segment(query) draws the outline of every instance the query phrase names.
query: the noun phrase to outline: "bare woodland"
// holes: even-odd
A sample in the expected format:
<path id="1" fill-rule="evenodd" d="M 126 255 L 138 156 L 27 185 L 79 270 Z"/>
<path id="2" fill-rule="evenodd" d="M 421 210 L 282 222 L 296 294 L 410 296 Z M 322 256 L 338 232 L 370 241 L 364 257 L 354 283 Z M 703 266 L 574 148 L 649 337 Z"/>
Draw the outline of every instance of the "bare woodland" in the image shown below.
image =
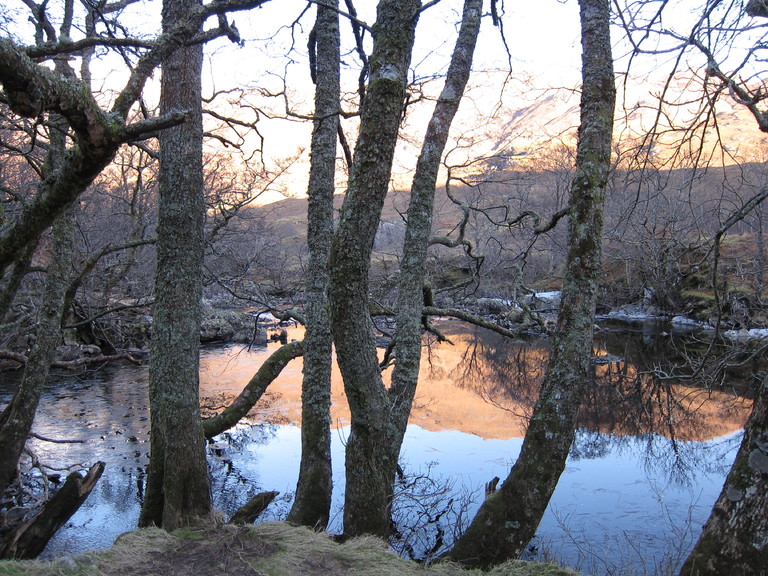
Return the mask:
<path id="1" fill-rule="evenodd" d="M 579 0 L 581 72 L 578 113 L 562 133 L 542 135 L 547 144 L 521 152 L 500 101 L 516 70 L 507 40 L 512 26 L 503 0 L 379 0 L 374 16 L 350 0 L 295 3 L 278 24 L 291 39 L 265 85 L 206 84 L 205 60 L 215 72 L 218 50 L 245 45 L 245 26 L 259 28 L 258 12 L 274 4 L 266 0 L 163 0 L 159 28 L 146 23 L 150 4 L 139 0 L 63 0 L 51 3 L 20 0 L 0 17 L 0 308 L 5 329 L 0 357 L 24 373 L 13 398 L 0 414 L 0 492 L 20 490 L 20 465 L 44 383 L 63 346 L 81 352 L 69 367 L 97 361 L 137 361 L 149 340 L 151 453 L 140 524 L 168 530 L 213 519 L 204 441 L 237 424 L 291 359 L 303 354 L 301 467 L 289 521 L 319 529 L 328 526 L 334 465 L 346 468 L 343 538 L 367 534 L 388 538 L 400 450 L 418 383 L 424 333 L 444 339 L 430 318 L 451 316 L 514 337 L 524 331 L 551 331 L 553 351 L 520 455 L 505 481 L 489 491 L 476 517 L 445 555 L 461 564 L 486 568 L 522 554 L 535 532 L 569 456 L 591 368 L 596 311 L 626 307 L 693 317 L 720 332 L 768 326 L 764 303 L 765 244 L 762 201 L 767 197 L 765 158 L 734 135 L 768 132 L 763 54 L 768 8 L 764 1 L 709 0 L 693 8 L 667 2 Z M 752 362 L 755 401 L 739 453 L 702 535 L 679 574 L 764 574 L 768 559 L 768 396 L 763 343 L 752 341 L 694 359 L 676 377 L 718 381 L 729 361 Z M 305 341 L 284 344 L 219 415 L 202 420 L 198 387 L 200 339 L 211 302 L 260 311 L 305 325 Z M 330 379 L 334 349 L 352 416 L 344 463 L 330 461 Z M 500 126 L 493 151 L 461 122 L 462 105 L 479 107 L 475 81 L 491 72 L 502 80 L 482 97 L 498 103 L 486 113 Z M 271 160 L 269 120 L 311 125 L 311 136 L 291 155 Z M 57 527 L 42 519 L 5 532 L 1 557 L 31 557 L 40 552 L 39 541 L 25 549 L 25 535 L 41 530 L 45 541 Z M 310 162 L 298 198 L 262 205 L 300 163 L 305 148 Z M 561 291 L 557 323 L 551 326 L 525 303 L 532 292 L 549 289 Z M 493 36 L 498 51 L 507 54 L 507 70 L 482 70 L 475 52 L 480 35 Z M 449 57 L 428 43 L 438 9 L 449 5 Z M 299 60 L 313 95 L 300 104 L 287 63 Z M 651 75 L 647 62 L 665 62 L 651 92 L 637 97 L 631 79 Z M 393 175 L 404 145 L 416 159 L 405 185 Z M 519 308 L 489 318 L 487 306 L 519 301 Z M 83 501 L 78 496 L 56 515 L 65 520 Z M 91 490 L 101 472 L 97 464 L 83 482 Z"/>

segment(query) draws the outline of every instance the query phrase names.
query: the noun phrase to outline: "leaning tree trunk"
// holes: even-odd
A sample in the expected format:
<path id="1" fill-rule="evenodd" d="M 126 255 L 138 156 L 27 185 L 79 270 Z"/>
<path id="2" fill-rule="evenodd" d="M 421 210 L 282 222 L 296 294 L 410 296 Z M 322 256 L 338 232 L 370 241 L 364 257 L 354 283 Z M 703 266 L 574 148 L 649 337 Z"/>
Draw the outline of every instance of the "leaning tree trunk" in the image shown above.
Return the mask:
<path id="1" fill-rule="evenodd" d="M 294 503 L 288 517 L 289 521 L 309 526 L 326 527 L 329 519 L 332 489 L 331 434 L 331 393 L 332 339 L 327 298 L 328 280 L 328 260 L 333 229 L 333 203 L 340 102 L 340 36 L 338 12 L 338 0 L 331 0 L 317 7 L 316 27 L 310 37 L 310 50 L 315 50 L 316 58 L 312 76 L 316 86 L 314 127 L 311 146 L 311 161 L 308 191 L 307 240 L 309 251 L 306 294 L 307 300 L 302 396 L 302 449 L 299 475 Z"/>
<path id="2" fill-rule="evenodd" d="M 410 413 L 419 375 L 422 339 L 422 316 L 424 304 L 424 288 L 427 254 L 431 235 L 435 188 L 440 164 L 452 122 L 460 103 L 471 72 L 472 61 L 481 23 L 483 0 L 465 0 L 461 25 L 444 86 L 436 104 L 425 135 L 413 180 L 399 276 L 395 344 L 395 362 L 389 394 L 392 407 L 388 443 L 392 461 L 397 461 Z"/>
<path id="3" fill-rule="evenodd" d="M 159 215 L 157 238 L 157 264 L 150 362 L 151 449 L 145 498 L 139 521 L 140 526 L 156 525 L 171 530 L 187 522 L 210 514 L 211 502 L 204 441 L 199 410 L 199 360 L 200 304 L 202 289 L 203 230 L 205 206 L 203 192 L 201 86 L 202 48 L 199 44 L 179 48 L 162 65 L 160 113 L 187 109 L 186 122 L 160 132 Z M 163 4 L 163 29 L 170 29 L 199 3 L 195 0 L 165 0 Z"/>
<path id="4" fill-rule="evenodd" d="M 696 545 L 680 571 L 680 576 L 719 576 L 725 574 L 737 574 L 741 576 L 760 576 L 768 573 L 768 376 L 762 382 L 736 458 L 710 516 Z"/>
<path id="5" fill-rule="evenodd" d="M 25 367 L 21 382 L 11 401 L 0 416 L 0 495 L 16 477 L 19 461 L 31 429 L 39 402 L 61 335 L 61 324 L 69 271 L 72 258 L 74 227 L 70 210 L 58 218 L 53 226 L 54 247 L 48 267 L 45 289 L 42 304 L 38 312 L 36 338 Z"/>
<path id="6" fill-rule="evenodd" d="M 575 176 L 572 183 L 569 207 L 569 244 L 560 311 L 550 359 L 540 395 L 526 433 L 520 455 L 502 487 L 485 500 L 472 523 L 448 555 L 453 559 L 467 565 L 486 567 L 520 555 L 533 536 L 563 470 L 575 434 L 576 420 L 590 371 L 597 278 L 600 270 L 604 196 L 609 167 L 615 94 L 609 27 L 610 0 L 580 0 L 582 49 L 582 79 L 581 114 Z"/>
<path id="7" fill-rule="evenodd" d="M 16 476 L 19 461 L 33 423 L 38 404 L 61 336 L 61 324 L 73 249 L 74 228 L 71 209 L 58 217 L 53 226 L 53 250 L 50 255 L 42 304 L 38 312 L 36 339 L 23 373 L 22 380 L 11 401 L 0 416 L 0 493 L 1 495 Z M 44 167 L 45 174 L 59 170 L 66 154 L 66 143 L 67 123 L 59 115 L 51 115 L 50 146 Z"/>
<path id="8" fill-rule="evenodd" d="M 397 461 L 392 461 L 386 445 L 389 403 L 378 365 L 373 328 L 368 306 L 368 276 L 372 247 L 389 184 L 394 153 L 404 101 L 409 63 L 421 0 L 381 0 L 378 6 L 377 20 L 372 30 L 374 43 L 369 63 L 369 83 L 361 109 L 360 129 L 348 186 L 339 224 L 333 240 L 329 262 L 330 277 L 329 294 L 333 336 L 351 413 L 351 428 L 346 449 L 346 484 L 344 518 L 344 530 L 347 535 L 372 534 L 386 536 L 389 529 L 389 478 L 394 476 Z"/>

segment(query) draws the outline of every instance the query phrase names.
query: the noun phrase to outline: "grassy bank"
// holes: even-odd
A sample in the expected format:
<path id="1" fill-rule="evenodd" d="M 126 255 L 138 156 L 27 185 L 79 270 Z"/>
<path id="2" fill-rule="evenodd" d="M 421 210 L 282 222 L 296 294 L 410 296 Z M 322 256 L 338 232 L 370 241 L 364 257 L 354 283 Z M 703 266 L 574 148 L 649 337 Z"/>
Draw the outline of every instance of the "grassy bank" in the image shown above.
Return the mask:
<path id="1" fill-rule="evenodd" d="M 170 534 L 158 529 L 138 530 L 121 536 L 111 549 L 49 562 L 27 561 L 0 561 L 0 576 L 165 576 L 171 574 L 175 576 L 464 576 L 487 574 L 498 576 L 572 576 L 576 573 L 547 564 L 512 562 L 499 567 L 488 573 L 464 570 L 453 564 L 438 563 L 427 567 L 401 558 L 390 552 L 384 542 L 376 538 L 362 537 L 338 545 L 326 535 L 283 523 L 269 523 L 256 526 L 240 527 L 228 525 L 212 529 L 184 529 Z"/>

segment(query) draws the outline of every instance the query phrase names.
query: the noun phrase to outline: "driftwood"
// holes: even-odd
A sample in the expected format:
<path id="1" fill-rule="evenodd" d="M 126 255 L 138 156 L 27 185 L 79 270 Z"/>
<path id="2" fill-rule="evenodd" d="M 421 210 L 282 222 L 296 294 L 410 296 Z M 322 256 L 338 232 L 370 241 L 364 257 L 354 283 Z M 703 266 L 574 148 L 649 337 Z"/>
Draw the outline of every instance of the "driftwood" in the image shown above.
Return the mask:
<path id="1" fill-rule="evenodd" d="M 123 359 L 140 366 L 142 361 L 128 353 L 119 353 L 117 354 L 92 356 L 84 356 L 75 360 L 67 361 L 55 361 L 50 365 L 55 368 L 61 368 L 71 370 L 75 370 L 80 367 L 87 364 L 102 363 Z M 0 359 L 4 359 L 13 361 L 23 366 L 27 365 L 28 359 L 26 355 L 3 349 L 0 352 Z"/>
<path id="2" fill-rule="evenodd" d="M 79 508 L 86 500 L 104 471 L 105 463 L 98 462 L 90 468 L 85 478 L 76 472 L 69 475 L 64 484 L 36 515 L 21 524 L 7 535 L 0 552 L 0 558 L 30 559 L 35 558 L 43 551 L 48 542 L 55 533 Z"/>
<path id="3" fill-rule="evenodd" d="M 110 362 L 118 360 L 126 360 L 131 363 L 137 365 L 141 365 L 142 361 L 127 353 L 118 353 L 118 354 L 91 356 L 86 356 L 70 361 L 54 361 L 51 366 L 55 368 L 62 368 L 70 370 L 75 370 L 83 365 Z"/>
<path id="4" fill-rule="evenodd" d="M 238 525 L 252 524 L 255 520 L 269 505 L 280 493 L 275 491 L 261 493 L 256 495 L 247 503 L 237 510 L 230 520 L 230 524 L 240 524 Z"/>

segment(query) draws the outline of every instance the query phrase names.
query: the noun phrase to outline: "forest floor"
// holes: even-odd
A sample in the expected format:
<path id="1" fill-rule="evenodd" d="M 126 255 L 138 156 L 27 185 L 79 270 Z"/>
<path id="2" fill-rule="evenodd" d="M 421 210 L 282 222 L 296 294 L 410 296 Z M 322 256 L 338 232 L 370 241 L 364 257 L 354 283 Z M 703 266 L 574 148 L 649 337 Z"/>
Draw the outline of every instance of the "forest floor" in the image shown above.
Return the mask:
<path id="1" fill-rule="evenodd" d="M 382 540 L 371 537 L 356 538 L 339 545 L 325 534 L 283 523 L 268 523 L 255 526 L 224 525 L 215 528 L 185 529 L 170 533 L 154 528 L 139 530 L 122 535 L 111 549 L 47 562 L 35 561 L 0 561 L 0 576 L 168 576 L 290 576 L 477 576 L 484 574 L 499 576 L 574 576 L 578 574 L 549 564 L 529 563 L 520 561 L 510 562 L 487 572 L 465 570 L 452 563 L 435 563 L 427 566 L 403 559 L 391 552 Z"/>

